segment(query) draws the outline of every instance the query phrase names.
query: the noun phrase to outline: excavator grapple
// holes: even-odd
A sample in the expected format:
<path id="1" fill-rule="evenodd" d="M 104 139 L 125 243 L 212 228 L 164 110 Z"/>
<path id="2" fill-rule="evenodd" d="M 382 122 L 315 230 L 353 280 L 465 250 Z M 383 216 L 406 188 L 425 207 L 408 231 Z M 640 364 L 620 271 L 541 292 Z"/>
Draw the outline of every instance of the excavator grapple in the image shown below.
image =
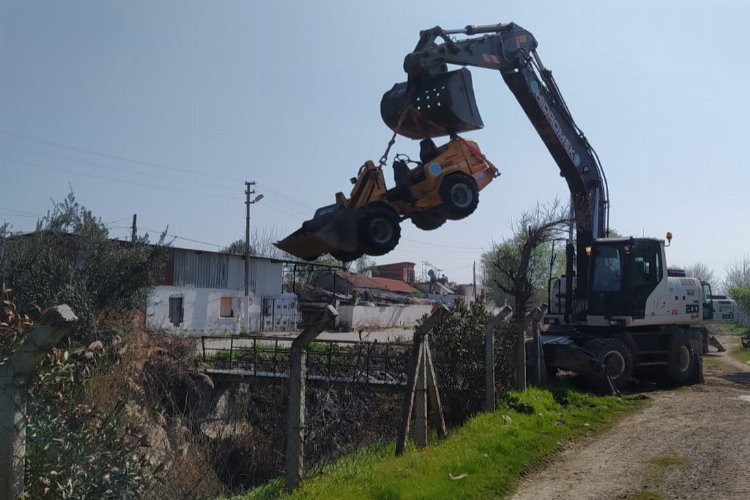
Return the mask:
<path id="1" fill-rule="evenodd" d="M 353 261 L 365 254 L 375 256 L 383 255 L 391 251 L 398 243 L 401 234 L 400 221 L 409 218 L 419 229 L 430 230 L 438 228 L 447 220 L 463 219 L 475 211 L 478 203 L 478 193 L 499 175 L 497 169 L 484 156 L 475 143 L 454 135 L 448 143 L 437 148 L 429 137 L 421 142 L 420 162 L 412 161 L 402 155 L 397 155 L 393 163 L 395 187 L 387 189 L 382 169 L 369 160 L 359 170 L 357 177 L 352 179 L 353 187 L 348 199 L 342 192 L 336 193 L 336 203 L 318 209 L 312 219 L 304 222 L 301 228 L 275 244 L 279 248 L 299 258 L 312 260 L 327 253 L 342 261 Z M 412 169 L 410 163 L 417 164 Z"/>

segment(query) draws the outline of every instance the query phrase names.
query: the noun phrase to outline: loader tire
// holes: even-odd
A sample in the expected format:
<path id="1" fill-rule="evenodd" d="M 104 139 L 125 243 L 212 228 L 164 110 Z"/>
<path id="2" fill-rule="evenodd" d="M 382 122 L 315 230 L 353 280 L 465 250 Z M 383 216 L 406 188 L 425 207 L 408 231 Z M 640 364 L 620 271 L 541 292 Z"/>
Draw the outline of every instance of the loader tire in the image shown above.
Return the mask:
<path id="1" fill-rule="evenodd" d="M 373 256 L 378 256 L 386 254 L 395 248 L 399 241 L 401 233 L 400 222 L 398 215 L 391 209 L 385 206 L 375 206 L 367 209 L 362 217 L 359 228 L 360 232 L 361 247 L 361 251 L 366 254 Z"/>
<path id="2" fill-rule="evenodd" d="M 684 384 L 690 380 L 696 368 L 696 364 L 693 347 L 688 336 L 681 334 L 673 334 L 667 349 L 667 357 L 666 374 L 670 381 L 677 384 Z"/>
<path id="3" fill-rule="evenodd" d="M 462 173 L 454 173 L 446 177 L 442 182 L 440 189 L 440 196 L 447 215 L 447 219 L 456 220 L 462 219 L 473 213 L 477 207 L 478 203 L 478 191 L 476 183 L 472 177 Z"/>
<path id="4" fill-rule="evenodd" d="M 349 262 L 354 261 L 362 257 L 363 253 L 359 252 L 331 252 L 331 256 L 337 260 L 344 262 Z"/>
<path id="5" fill-rule="evenodd" d="M 588 351 L 598 360 L 602 362 L 603 367 L 612 379 L 612 381 L 616 388 L 621 389 L 630 381 L 633 371 L 633 364 L 632 353 L 625 343 L 618 339 L 610 338 L 596 338 L 586 342 L 583 347 Z M 593 367 L 587 375 L 591 382 L 597 387 L 601 389 L 607 389 L 609 385 L 605 374 L 600 367 Z"/>
<path id="6" fill-rule="evenodd" d="M 436 229 L 443 225 L 446 221 L 446 217 L 442 214 L 430 213 L 415 215 L 411 217 L 412 223 L 418 228 L 422 230 L 428 231 Z"/>

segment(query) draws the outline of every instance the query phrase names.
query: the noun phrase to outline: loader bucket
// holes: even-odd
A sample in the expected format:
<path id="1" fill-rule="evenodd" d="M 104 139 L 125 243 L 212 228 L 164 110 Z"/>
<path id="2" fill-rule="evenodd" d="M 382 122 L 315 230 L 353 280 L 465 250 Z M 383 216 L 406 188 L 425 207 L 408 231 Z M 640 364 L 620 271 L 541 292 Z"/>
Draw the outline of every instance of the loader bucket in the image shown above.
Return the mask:
<path id="1" fill-rule="evenodd" d="M 429 77 L 425 76 L 418 81 L 400 83 L 384 94 L 381 100 L 381 116 L 388 127 L 395 131 L 404 110 L 408 109 L 398 131 L 400 135 L 414 139 L 431 138 L 483 128 L 483 123 L 476 104 L 470 70 L 463 68 Z M 413 89 L 407 102 L 410 83 Z"/>
<path id="2" fill-rule="evenodd" d="M 274 243 L 276 247 L 292 255 L 305 260 L 314 260 L 322 255 L 327 253 L 346 254 L 356 254 L 360 252 L 357 228 L 357 218 L 355 212 L 335 204 L 318 209 L 313 218 L 304 222 L 302 227 L 282 240 Z"/>

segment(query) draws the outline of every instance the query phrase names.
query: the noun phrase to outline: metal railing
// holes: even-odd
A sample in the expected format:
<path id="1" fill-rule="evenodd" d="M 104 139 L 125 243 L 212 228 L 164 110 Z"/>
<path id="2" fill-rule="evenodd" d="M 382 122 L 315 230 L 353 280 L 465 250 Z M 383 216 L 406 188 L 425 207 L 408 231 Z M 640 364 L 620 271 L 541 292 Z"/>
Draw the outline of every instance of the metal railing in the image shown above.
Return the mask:
<path id="1" fill-rule="evenodd" d="M 412 343 L 365 342 L 344 340 L 319 340 L 312 343 L 307 350 L 306 379 L 312 380 L 366 383 L 380 385 L 405 385 L 408 358 Z M 228 336 L 201 337 L 202 358 L 204 362 L 209 365 L 208 372 L 232 373 L 244 376 L 274 378 L 288 378 L 292 338 L 265 336 L 244 337 Z"/>

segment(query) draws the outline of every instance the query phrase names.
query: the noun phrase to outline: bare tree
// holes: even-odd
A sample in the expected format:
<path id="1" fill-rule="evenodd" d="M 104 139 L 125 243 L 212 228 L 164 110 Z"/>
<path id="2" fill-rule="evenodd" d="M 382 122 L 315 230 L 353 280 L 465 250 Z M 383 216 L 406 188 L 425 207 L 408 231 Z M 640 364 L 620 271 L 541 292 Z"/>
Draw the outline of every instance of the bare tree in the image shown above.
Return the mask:
<path id="1" fill-rule="evenodd" d="M 686 267 L 686 275 L 689 277 L 694 277 L 707 282 L 714 284 L 715 276 L 714 272 L 706 265 L 700 262 L 696 263 Z"/>
<path id="2" fill-rule="evenodd" d="M 539 204 L 533 209 L 523 214 L 520 219 L 513 224 L 514 235 L 495 247 L 482 258 L 493 283 L 499 290 L 512 297 L 514 302 L 514 318 L 518 320 L 523 319 L 536 289 L 540 288 L 544 282 L 545 270 L 548 265 L 545 258 L 549 253 L 545 245 L 560 235 L 570 222 L 567 209 L 556 200 L 549 204 Z"/>
<path id="3" fill-rule="evenodd" d="M 746 254 L 740 259 L 733 262 L 727 267 L 724 285 L 724 289 L 728 291 L 733 288 L 744 286 L 750 286 L 750 255 Z"/>
<path id="4" fill-rule="evenodd" d="M 254 256 L 281 259 L 296 260 L 296 259 L 273 245 L 273 243 L 284 238 L 284 233 L 277 226 L 270 228 L 255 229 L 251 232 L 250 243 L 250 254 Z M 245 244 L 245 239 L 241 238 L 232 242 L 231 244 L 221 250 L 222 252 L 238 254 L 244 254 Z"/>

